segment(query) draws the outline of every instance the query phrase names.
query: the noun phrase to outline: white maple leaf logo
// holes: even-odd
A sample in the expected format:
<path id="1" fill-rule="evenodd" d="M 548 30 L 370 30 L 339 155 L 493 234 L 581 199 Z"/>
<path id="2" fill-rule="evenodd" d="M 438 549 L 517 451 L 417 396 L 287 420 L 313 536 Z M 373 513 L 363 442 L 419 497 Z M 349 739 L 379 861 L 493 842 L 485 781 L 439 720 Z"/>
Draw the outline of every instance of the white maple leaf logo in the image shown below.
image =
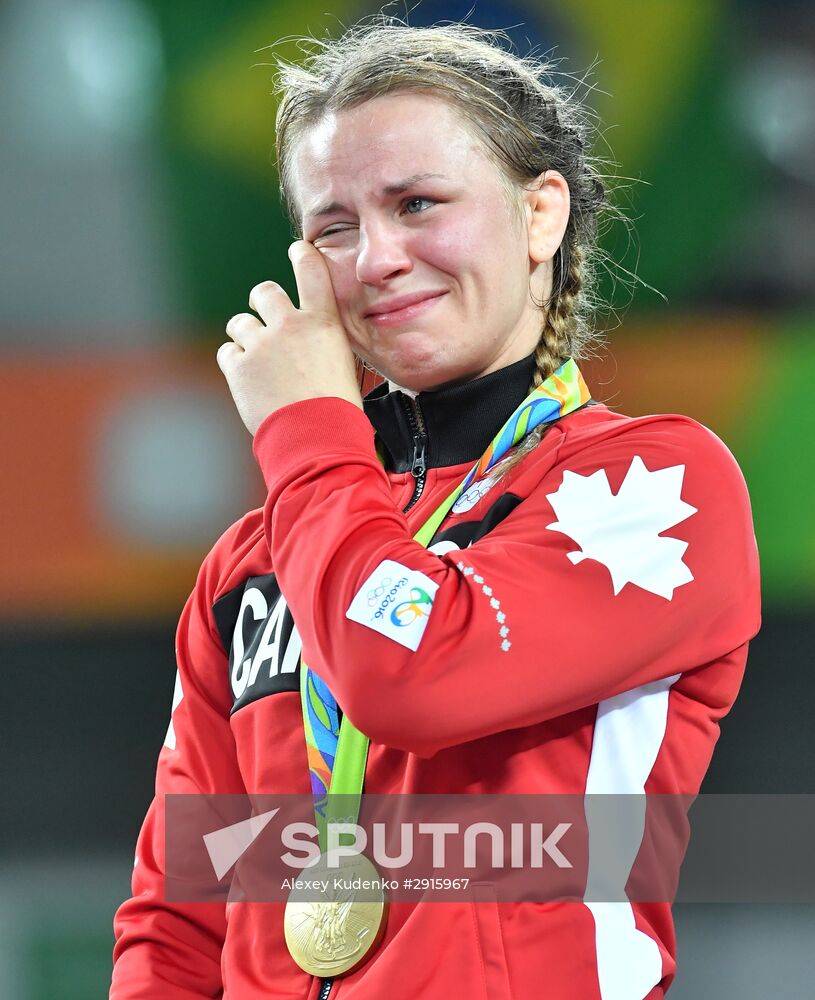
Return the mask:
<path id="1" fill-rule="evenodd" d="M 693 575 L 682 559 L 689 543 L 674 538 L 661 536 L 661 532 L 685 520 L 698 510 L 680 499 L 685 466 L 679 465 L 650 472 L 639 456 L 634 456 L 618 493 L 612 494 L 605 470 L 601 469 L 587 477 L 565 470 L 562 483 L 557 491 L 547 495 L 558 519 L 546 528 L 566 534 L 582 548 L 567 555 L 574 565 L 588 558 L 604 564 L 610 572 L 615 596 L 628 582 L 671 601 L 674 589 L 693 580 Z"/>

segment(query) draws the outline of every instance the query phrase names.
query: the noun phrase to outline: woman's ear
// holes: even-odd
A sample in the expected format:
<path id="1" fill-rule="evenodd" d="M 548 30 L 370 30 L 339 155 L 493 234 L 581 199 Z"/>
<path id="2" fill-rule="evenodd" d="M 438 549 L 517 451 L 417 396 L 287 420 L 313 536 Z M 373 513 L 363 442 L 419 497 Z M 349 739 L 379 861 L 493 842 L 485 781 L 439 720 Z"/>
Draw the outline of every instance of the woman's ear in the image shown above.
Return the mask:
<path id="1" fill-rule="evenodd" d="M 535 263 L 542 263 L 553 258 L 564 237 L 568 223 L 570 211 L 570 194 L 568 184 L 562 174 L 554 170 L 547 170 L 537 178 L 532 187 L 524 190 L 524 197 L 527 222 L 529 257 Z"/>

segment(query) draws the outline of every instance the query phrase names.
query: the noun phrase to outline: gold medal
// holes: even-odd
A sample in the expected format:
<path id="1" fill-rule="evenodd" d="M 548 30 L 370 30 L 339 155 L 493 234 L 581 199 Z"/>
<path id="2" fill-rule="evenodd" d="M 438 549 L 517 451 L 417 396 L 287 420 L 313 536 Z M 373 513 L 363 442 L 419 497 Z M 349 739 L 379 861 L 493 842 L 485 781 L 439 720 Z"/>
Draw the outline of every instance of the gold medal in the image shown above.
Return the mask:
<path id="1" fill-rule="evenodd" d="M 286 944 L 295 962 L 305 971 L 315 976 L 326 977 L 338 976 L 353 971 L 367 959 L 380 941 L 385 929 L 387 906 L 382 880 L 372 862 L 362 854 L 340 857 L 334 866 L 329 867 L 324 853 L 315 865 L 304 869 L 288 898 L 284 916 L 284 929 Z"/>

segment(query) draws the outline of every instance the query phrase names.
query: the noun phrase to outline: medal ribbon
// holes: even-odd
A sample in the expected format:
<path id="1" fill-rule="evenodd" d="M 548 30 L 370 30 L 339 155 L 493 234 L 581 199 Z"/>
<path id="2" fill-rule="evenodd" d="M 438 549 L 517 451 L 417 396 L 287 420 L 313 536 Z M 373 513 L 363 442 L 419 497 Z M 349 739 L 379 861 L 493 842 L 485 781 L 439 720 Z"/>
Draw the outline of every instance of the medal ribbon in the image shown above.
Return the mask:
<path id="1" fill-rule="evenodd" d="M 349 811 L 354 811 L 358 817 L 359 799 L 362 791 L 369 741 L 344 715 L 339 725 L 337 703 L 326 684 L 301 660 L 301 698 L 312 793 L 321 850 L 326 851 L 326 824 L 336 818 L 331 811 L 332 796 L 356 796 L 356 810 L 349 810 L 347 799 L 340 807 L 343 821 L 349 822 Z M 426 548 L 442 522 L 458 498 L 473 482 L 486 474 L 518 443 L 537 426 L 558 420 L 590 401 L 590 393 L 574 360 L 570 358 L 519 404 L 466 476 L 416 532 L 413 539 Z"/>

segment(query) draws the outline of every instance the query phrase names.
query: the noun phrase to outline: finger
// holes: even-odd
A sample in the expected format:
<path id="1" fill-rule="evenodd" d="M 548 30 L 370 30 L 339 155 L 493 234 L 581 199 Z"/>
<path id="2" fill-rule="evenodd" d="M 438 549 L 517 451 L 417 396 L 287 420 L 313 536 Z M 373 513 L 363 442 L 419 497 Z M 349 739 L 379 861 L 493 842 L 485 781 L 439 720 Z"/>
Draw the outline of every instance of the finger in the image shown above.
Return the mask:
<path id="1" fill-rule="evenodd" d="M 216 354 L 216 360 L 221 371 L 226 375 L 231 368 L 236 358 L 244 351 L 237 344 L 230 341 L 220 345 Z"/>
<path id="2" fill-rule="evenodd" d="M 249 306 L 257 312 L 267 324 L 272 324 L 274 315 L 282 309 L 293 310 L 294 306 L 285 290 L 277 282 L 266 280 L 253 287 L 249 295 Z"/>
<path id="3" fill-rule="evenodd" d="M 302 240 L 298 240 L 290 246 L 288 253 L 293 266 L 299 299 L 299 308 L 306 311 L 322 313 L 334 317 L 338 316 L 338 310 L 328 267 L 321 253 L 311 244 Z"/>
<path id="4" fill-rule="evenodd" d="M 241 313 L 232 317 L 226 325 L 225 331 L 229 337 L 244 349 L 252 334 L 258 330 L 263 329 L 263 325 L 256 316 L 248 313 Z"/>

